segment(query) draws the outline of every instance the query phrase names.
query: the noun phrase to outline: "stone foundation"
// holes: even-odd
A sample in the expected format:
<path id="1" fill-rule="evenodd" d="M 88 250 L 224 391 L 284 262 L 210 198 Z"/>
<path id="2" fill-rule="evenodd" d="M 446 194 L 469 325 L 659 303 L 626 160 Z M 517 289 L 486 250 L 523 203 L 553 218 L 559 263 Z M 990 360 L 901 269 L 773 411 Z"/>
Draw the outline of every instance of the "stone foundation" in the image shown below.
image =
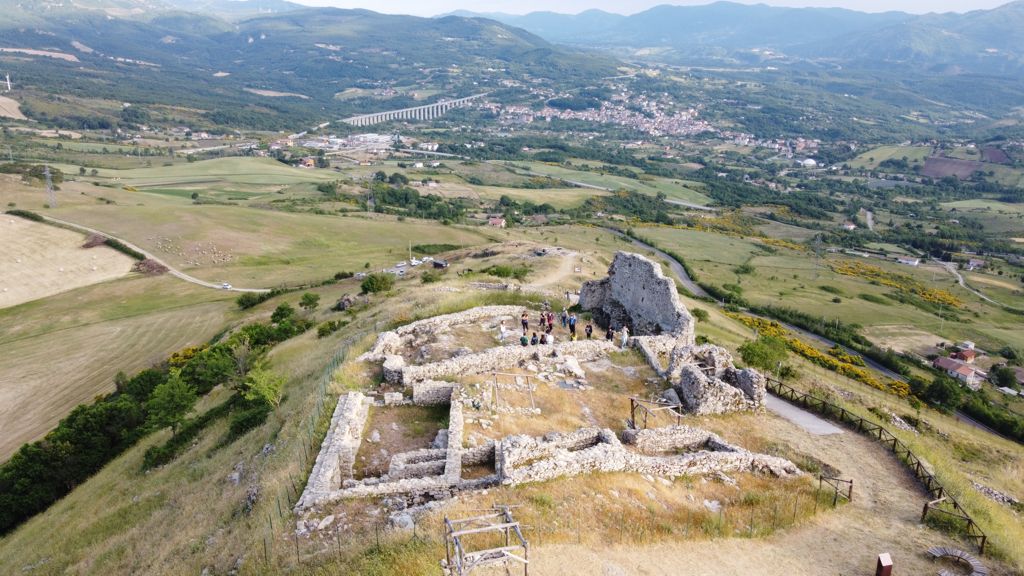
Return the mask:
<path id="1" fill-rule="evenodd" d="M 399 327 L 392 331 L 385 332 L 380 334 L 371 350 L 360 356 L 359 361 L 379 361 L 388 355 L 396 354 L 413 338 L 418 335 L 436 333 L 453 327 L 491 318 L 509 316 L 515 321 L 507 323 L 507 328 L 514 332 L 518 325 L 519 318 L 524 309 L 520 306 L 483 306 L 456 313 L 438 316 L 413 322 Z"/>
<path id="2" fill-rule="evenodd" d="M 583 429 L 569 435 L 548 440 L 522 436 L 509 436 L 500 443 L 497 458 L 498 475 L 502 483 L 512 485 L 601 472 L 626 472 L 663 476 L 711 475 L 730 472 L 747 472 L 786 477 L 799 475 L 801 471 L 791 462 L 781 458 L 748 452 L 725 443 L 711 433 L 687 427 L 675 427 L 671 430 L 639 434 L 633 438 L 650 449 L 676 445 L 691 448 L 702 445 L 700 451 L 672 456 L 651 456 L 628 449 L 620 443 L 611 430 Z M 727 449 L 718 452 L 718 446 Z"/>
<path id="3" fill-rule="evenodd" d="M 330 426 L 307 482 L 306 487 L 296 506 L 297 509 L 305 508 L 327 496 L 331 491 L 335 490 L 345 481 L 351 478 L 355 457 L 362 439 L 362 433 L 368 414 L 370 399 L 357 391 L 340 396 L 333 415 Z"/>

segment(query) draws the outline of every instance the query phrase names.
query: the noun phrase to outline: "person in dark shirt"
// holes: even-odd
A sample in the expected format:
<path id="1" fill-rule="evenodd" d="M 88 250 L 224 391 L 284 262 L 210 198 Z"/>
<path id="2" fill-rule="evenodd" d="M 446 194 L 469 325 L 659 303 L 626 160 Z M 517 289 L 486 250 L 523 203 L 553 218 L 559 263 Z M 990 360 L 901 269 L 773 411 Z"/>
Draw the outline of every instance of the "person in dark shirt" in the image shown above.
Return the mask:
<path id="1" fill-rule="evenodd" d="M 606 332 L 606 340 L 610 341 L 614 340 L 615 333 L 611 326 L 609 326 Z"/>
<path id="2" fill-rule="evenodd" d="M 534 332 L 531 339 L 530 340 L 530 344 L 532 345 L 536 345 L 539 343 L 539 339 L 537 334 L 538 333 Z"/>
<path id="3" fill-rule="evenodd" d="M 591 339 L 592 338 L 593 328 L 591 324 L 587 323 L 585 327 L 585 334 L 587 339 Z"/>

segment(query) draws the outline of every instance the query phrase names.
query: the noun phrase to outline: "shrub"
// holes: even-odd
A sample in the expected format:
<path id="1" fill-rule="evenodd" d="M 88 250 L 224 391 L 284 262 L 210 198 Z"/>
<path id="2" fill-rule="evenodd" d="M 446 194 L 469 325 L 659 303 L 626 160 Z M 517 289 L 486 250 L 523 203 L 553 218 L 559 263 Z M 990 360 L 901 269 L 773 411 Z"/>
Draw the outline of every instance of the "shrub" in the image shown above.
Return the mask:
<path id="1" fill-rule="evenodd" d="M 781 338 L 773 336 L 760 336 L 757 340 L 744 342 L 738 350 L 743 360 L 747 365 L 767 371 L 775 370 L 781 362 L 786 359 L 788 353 L 786 341 Z"/>
<path id="2" fill-rule="evenodd" d="M 458 249 L 460 246 L 449 244 L 420 244 L 412 246 L 413 252 L 424 255 L 434 255 Z"/>
<path id="3" fill-rule="evenodd" d="M 43 222 L 45 219 L 40 215 L 36 213 L 26 210 L 16 209 L 6 211 L 6 214 L 19 217 L 33 221 L 39 222 Z"/>
<path id="4" fill-rule="evenodd" d="M 107 238 L 104 243 L 108 246 L 133 258 L 137 260 L 145 260 L 145 255 L 138 251 L 126 245 L 122 242 L 116 239 L 111 238 Z"/>
<path id="5" fill-rule="evenodd" d="M 701 308 L 692 308 L 691 313 L 698 321 L 703 322 L 708 321 L 709 317 L 709 313 L 705 310 Z"/>
<path id="6" fill-rule="evenodd" d="M 493 265 L 483 270 L 484 273 L 497 277 L 504 278 L 513 278 L 520 281 L 524 281 L 531 270 L 528 266 L 522 265 L 517 266 L 509 265 Z"/>
<path id="7" fill-rule="evenodd" d="M 240 309 L 249 309 L 274 297 L 283 294 L 287 292 L 287 290 L 281 289 L 273 289 L 267 292 L 255 293 L 257 292 L 248 292 L 241 295 L 235 300 Z"/>
<path id="8" fill-rule="evenodd" d="M 236 438 L 257 427 L 263 424 L 272 411 L 272 407 L 264 403 L 254 403 L 233 413 L 229 425 L 229 432 L 230 438 Z"/>
<path id="9" fill-rule="evenodd" d="M 318 326 L 317 332 L 318 338 L 324 338 L 332 334 L 349 323 L 345 321 L 333 320 L 331 321 L 324 322 Z"/>
<path id="10" fill-rule="evenodd" d="M 373 273 L 366 276 L 361 284 L 361 289 L 363 294 L 370 294 L 390 291 L 394 286 L 395 280 L 393 275 L 385 273 Z"/>
<path id="11" fill-rule="evenodd" d="M 892 304 L 891 301 L 883 297 L 877 295 L 866 293 L 862 293 L 857 296 L 866 301 L 877 304 L 884 305 L 888 306 Z"/>
<path id="12" fill-rule="evenodd" d="M 424 284 L 434 283 L 440 281 L 443 277 L 442 271 L 436 270 L 431 270 L 426 272 L 421 275 L 421 282 Z"/>

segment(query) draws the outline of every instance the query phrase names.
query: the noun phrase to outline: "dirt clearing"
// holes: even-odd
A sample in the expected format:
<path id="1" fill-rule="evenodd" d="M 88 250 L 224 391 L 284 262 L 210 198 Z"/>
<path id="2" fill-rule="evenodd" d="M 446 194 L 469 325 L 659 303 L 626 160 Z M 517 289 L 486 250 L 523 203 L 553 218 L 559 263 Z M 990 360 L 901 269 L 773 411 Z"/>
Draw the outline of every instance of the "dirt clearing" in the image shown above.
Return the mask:
<path id="1" fill-rule="evenodd" d="M 20 110 L 20 104 L 16 101 L 8 97 L 0 96 L 0 116 L 17 120 L 25 120 L 26 118 Z"/>
<path id="2" fill-rule="evenodd" d="M 865 335 L 883 349 L 890 348 L 898 352 L 910 352 L 921 354 L 934 348 L 938 343 L 943 342 L 944 338 L 918 329 L 908 325 L 883 325 L 864 328 Z"/>
<path id="3" fill-rule="evenodd" d="M 136 260 L 105 246 L 84 249 L 85 236 L 68 230 L 11 216 L 4 216 L 0 224 L 0 243 L 4 248 L 0 261 L 0 309 L 123 276 L 130 272 Z"/>
<path id="4" fill-rule="evenodd" d="M 294 97 L 302 99 L 309 99 L 308 96 L 296 93 L 274 91 L 270 90 L 255 89 L 245 88 L 244 91 L 254 94 L 267 97 Z"/>

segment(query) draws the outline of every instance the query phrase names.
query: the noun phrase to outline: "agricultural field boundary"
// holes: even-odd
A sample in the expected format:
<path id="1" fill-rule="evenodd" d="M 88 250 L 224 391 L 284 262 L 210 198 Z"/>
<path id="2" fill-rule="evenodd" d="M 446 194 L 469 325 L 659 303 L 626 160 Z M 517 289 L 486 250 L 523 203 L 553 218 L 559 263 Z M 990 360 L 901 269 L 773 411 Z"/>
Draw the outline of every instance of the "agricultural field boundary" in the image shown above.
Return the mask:
<path id="1" fill-rule="evenodd" d="M 70 222 L 42 215 L 43 220 L 51 224 L 67 227 L 89 234 L 96 234 L 111 238 L 120 242 L 130 249 L 142 254 L 145 258 L 153 261 L 167 268 L 168 272 L 178 278 L 191 283 L 208 288 L 229 290 L 234 292 L 257 293 L 268 293 L 271 289 L 257 288 L 239 288 L 235 287 L 225 288 L 218 284 L 201 280 L 174 268 L 151 253 L 125 240 L 95 229 Z"/>

